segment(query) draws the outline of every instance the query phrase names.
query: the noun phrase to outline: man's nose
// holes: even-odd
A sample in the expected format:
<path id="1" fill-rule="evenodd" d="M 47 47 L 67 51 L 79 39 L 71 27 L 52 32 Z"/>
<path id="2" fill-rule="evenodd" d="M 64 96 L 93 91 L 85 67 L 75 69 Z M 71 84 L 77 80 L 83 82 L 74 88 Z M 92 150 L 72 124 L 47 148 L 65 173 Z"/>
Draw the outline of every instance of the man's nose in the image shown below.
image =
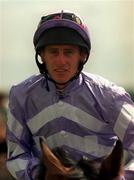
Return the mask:
<path id="1" fill-rule="evenodd" d="M 64 65 L 66 62 L 65 56 L 63 52 L 60 52 L 58 58 L 58 60 L 57 60 L 59 64 L 60 65 Z"/>

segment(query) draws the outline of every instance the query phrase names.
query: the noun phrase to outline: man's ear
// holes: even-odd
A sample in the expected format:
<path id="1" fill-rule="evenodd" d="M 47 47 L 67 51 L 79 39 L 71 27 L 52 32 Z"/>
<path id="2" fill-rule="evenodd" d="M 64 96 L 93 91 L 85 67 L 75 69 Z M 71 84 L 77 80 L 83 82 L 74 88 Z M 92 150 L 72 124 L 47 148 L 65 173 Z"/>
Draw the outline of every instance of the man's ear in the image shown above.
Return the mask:
<path id="1" fill-rule="evenodd" d="M 84 62 L 85 62 L 88 57 L 88 54 L 83 50 L 80 51 L 81 61 Z"/>
<path id="2" fill-rule="evenodd" d="M 40 53 L 40 58 L 43 63 L 45 60 L 44 56 L 44 52 L 42 50 Z"/>

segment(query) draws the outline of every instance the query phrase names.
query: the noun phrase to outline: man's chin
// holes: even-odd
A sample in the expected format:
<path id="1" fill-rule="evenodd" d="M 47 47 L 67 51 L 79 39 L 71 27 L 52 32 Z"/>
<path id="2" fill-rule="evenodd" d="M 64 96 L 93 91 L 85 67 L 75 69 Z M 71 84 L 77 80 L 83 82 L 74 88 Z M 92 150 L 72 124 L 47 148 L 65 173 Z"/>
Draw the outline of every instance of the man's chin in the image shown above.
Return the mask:
<path id="1" fill-rule="evenodd" d="M 60 81 L 54 80 L 56 84 L 63 85 L 68 83 L 69 81 L 70 80 L 64 81 Z"/>
<path id="2" fill-rule="evenodd" d="M 69 81 L 69 77 L 66 77 L 62 75 L 60 76 L 50 77 L 58 84 L 67 84 L 65 83 Z"/>

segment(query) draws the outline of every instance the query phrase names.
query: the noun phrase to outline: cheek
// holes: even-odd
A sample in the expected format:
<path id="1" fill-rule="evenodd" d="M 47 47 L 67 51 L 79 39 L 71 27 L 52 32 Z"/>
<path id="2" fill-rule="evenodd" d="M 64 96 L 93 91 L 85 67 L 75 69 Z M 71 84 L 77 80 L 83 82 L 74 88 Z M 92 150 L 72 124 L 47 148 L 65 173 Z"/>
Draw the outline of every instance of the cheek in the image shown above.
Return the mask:
<path id="1" fill-rule="evenodd" d="M 77 60 L 72 60 L 71 64 L 72 68 L 77 69 L 79 66 L 80 62 L 77 58 Z"/>
<path id="2" fill-rule="evenodd" d="M 47 68 L 50 69 L 54 66 L 54 63 L 51 61 L 47 60 L 43 61 L 45 62 Z"/>

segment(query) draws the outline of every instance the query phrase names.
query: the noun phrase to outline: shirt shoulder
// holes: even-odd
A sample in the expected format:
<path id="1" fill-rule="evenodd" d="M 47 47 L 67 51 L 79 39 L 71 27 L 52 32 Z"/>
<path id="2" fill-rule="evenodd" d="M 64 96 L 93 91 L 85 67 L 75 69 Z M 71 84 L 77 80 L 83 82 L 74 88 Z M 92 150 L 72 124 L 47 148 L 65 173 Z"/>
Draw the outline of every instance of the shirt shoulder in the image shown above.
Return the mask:
<path id="1" fill-rule="evenodd" d="M 13 91 L 18 92 L 20 94 L 25 92 L 26 93 L 31 90 L 35 87 L 39 85 L 43 80 L 45 80 L 43 75 L 39 74 L 40 75 L 33 75 L 30 77 L 19 83 L 12 86 L 10 92 L 11 93 Z"/>
<path id="2" fill-rule="evenodd" d="M 43 87 L 45 83 L 45 79 L 43 75 L 39 74 L 40 75 L 34 75 L 17 84 L 12 86 L 9 93 L 9 101 L 10 103 L 8 104 L 14 103 L 15 99 L 21 104 L 23 104 L 25 101 L 29 96 L 35 94 L 33 95 L 39 94 L 36 92 L 40 91 L 40 88 Z"/>
<path id="3" fill-rule="evenodd" d="M 107 93 L 104 95 L 108 94 L 112 94 L 111 93 L 116 95 L 118 94 L 122 94 L 126 93 L 126 91 L 123 87 L 119 86 L 115 83 L 101 76 L 96 74 L 93 74 L 85 72 L 83 74 L 84 83 L 85 82 L 87 86 L 95 90 L 99 90 L 101 94 L 102 93 Z"/>

